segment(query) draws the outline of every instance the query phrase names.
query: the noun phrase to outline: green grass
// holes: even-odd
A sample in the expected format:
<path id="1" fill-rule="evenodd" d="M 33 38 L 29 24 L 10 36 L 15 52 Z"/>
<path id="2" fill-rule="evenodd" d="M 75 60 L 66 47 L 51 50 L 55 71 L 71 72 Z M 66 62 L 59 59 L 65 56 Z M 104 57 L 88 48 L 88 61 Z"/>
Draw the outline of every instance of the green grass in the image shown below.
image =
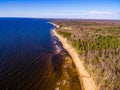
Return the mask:
<path id="1" fill-rule="evenodd" d="M 71 37 L 71 33 L 68 32 L 56 31 L 64 37 L 68 39 Z"/>

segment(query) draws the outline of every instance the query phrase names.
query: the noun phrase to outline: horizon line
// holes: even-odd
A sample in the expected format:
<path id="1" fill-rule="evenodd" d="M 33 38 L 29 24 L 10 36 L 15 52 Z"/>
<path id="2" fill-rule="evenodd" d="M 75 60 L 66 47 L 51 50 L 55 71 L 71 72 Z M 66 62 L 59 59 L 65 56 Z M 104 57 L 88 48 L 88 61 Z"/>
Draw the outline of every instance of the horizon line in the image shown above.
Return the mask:
<path id="1" fill-rule="evenodd" d="M 111 20 L 120 21 L 120 19 L 103 19 L 97 18 L 99 19 L 93 18 L 63 18 L 57 17 L 59 18 L 50 17 L 52 18 L 48 17 L 28 17 L 24 16 L 26 17 L 20 16 L 15 16 L 5 17 L 7 16 L 3 17 L 5 16 L 0 16 L 0 18 L 25 18 L 38 19 L 58 19 L 62 20 L 60 19 L 65 20 L 108 20 L 113 21 Z"/>

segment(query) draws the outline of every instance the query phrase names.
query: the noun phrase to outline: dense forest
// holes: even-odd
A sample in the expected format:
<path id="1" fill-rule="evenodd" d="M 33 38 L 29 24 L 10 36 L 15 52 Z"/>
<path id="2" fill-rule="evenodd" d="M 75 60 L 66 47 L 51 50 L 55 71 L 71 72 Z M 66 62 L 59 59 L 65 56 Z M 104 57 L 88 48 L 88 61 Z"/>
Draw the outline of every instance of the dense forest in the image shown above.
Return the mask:
<path id="1" fill-rule="evenodd" d="M 76 49 L 79 54 L 79 56 L 84 63 L 84 65 L 86 69 L 94 80 L 99 89 L 100 90 L 120 90 L 120 21 L 114 21 L 96 20 L 57 20 L 59 21 L 54 21 L 54 23 L 60 26 L 56 31 L 61 35 L 66 38 L 67 38 L 69 44 L 70 44 Z"/>

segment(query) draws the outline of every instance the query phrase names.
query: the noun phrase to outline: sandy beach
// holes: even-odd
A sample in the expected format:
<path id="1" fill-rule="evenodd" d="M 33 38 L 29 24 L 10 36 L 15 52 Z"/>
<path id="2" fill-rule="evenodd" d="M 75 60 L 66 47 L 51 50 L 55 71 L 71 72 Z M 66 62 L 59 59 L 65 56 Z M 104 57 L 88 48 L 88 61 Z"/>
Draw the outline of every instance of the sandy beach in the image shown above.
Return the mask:
<path id="1" fill-rule="evenodd" d="M 67 43 L 67 39 L 65 38 L 64 38 L 56 32 L 56 29 L 55 29 L 51 31 L 53 32 L 52 33 L 57 37 L 58 37 L 58 38 L 61 42 L 62 43 L 64 48 L 68 51 L 71 56 L 76 67 L 80 82 L 82 86 L 82 89 L 85 90 L 97 90 L 97 88 L 93 80 L 90 76 L 88 72 L 86 71 L 84 65 L 83 67 L 83 62 L 81 60 L 78 56 L 78 54 L 74 48 Z M 59 26 L 52 23 L 50 24 L 54 24 L 52 25 L 56 26 L 56 28 L 59 28 Z"/>

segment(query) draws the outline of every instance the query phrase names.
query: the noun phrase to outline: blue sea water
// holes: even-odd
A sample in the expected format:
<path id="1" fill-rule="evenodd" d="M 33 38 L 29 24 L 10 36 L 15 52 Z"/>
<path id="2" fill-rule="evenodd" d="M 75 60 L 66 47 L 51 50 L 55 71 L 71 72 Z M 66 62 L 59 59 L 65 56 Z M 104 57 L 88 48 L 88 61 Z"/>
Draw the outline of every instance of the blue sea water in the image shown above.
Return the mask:
<path id="1" fill-rule="evenodd" d="M 49 20 L 39 19 L 19 18 L 0 18 L 0 90 L 54 90 L 56 80 L 60 77 L 56 77 L 60 75 L 55 75 L 53 68 L 54 68 L 53 64 L 54 60 L 53 55 L 54 57 L 54 50 L 52 44 L 51 34 L 50 31 L 54 26 L 46 22 L 49 22 Z M 59 63 L 58 64 L 54 64 L 58 66 L 59 74 L 60 72 L 60 67 L 62 63 L 57 62 Z"/>
<path id="2" fill-rule="evenodd" d="M 73 89 L 77 90 L 81 90 L 80 87 L 80 81 L 79 83 L 78 78 L 75 73 L 74 71 L 73 73 L 74 66 L 67 51 L 63 49 L 63 47 L 61 43 L 51 32 L 51 30 L 56 27 L 47 22 L 51 21 L 52 20 L 42 19 L 22 18 L 0 18 L 0 90 L 73 90 Z M 65 58 L 69 58 L 69 61 L 65 59 Z M 64 63 L 67 62 L 69 63 Z"/>

